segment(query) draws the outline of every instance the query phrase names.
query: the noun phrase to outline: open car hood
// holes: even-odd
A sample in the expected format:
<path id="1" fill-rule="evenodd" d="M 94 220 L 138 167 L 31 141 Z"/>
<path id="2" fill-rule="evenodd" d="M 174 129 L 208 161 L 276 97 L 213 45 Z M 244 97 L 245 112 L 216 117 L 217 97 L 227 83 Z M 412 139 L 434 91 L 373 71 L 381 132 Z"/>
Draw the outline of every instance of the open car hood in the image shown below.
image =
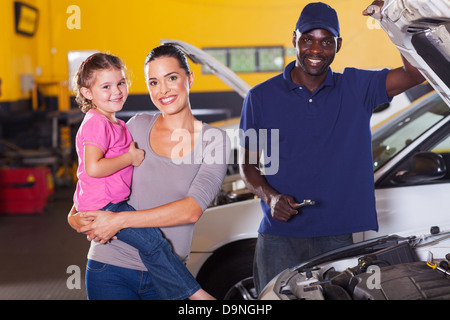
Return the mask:
<path id="1" fill-rule="evenodd" d="M 366 10 L 376 19 L 405 58 L 414 66 L 419 69 L 428 81 L 441 96 L 450 107 L 450 0 L 385 0 L 384 5 L 381 10 L 375 6 L 371 6 Z"/>
<path id="2" fill-rule="evenodd" d="M 269 283 L 260 294 L 258 300 L 421 300 L 425 299 L 436 300 L 450 300 L 450 279 L 446 257 L 450 234 L 447 224 L 440 231 L 427 234 L 420 234 L 407 236 L 391 235 L 369 240 L 334 250 L 301 263 L 295 267 L 284 270 Z"/>
<path id="3" fill-rule="evenodd" d="M 200 64 L 206 66 L 211 69 L 213 73 L 234 90 L 243 98 L 246 96 L 251 87 L 251 86 L 234 73 L 234 72 L 217 60 L 203 51 L 192 45 L 183 41 L 167 39 L 161 39 L 160 42 L 162 45 L 166 44 L 170 44 L 177 47 L 181 50 L 195 63 Z"/>

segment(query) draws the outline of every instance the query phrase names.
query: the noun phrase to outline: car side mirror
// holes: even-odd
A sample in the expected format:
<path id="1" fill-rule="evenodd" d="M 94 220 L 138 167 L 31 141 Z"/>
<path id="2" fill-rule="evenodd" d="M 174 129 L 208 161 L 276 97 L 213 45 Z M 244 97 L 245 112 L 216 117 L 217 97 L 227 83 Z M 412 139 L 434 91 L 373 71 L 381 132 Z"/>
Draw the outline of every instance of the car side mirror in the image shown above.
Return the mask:
<path id="1" fill-rule="evenodd" d="M 446 165 L 442 155 L 436 153 L 430 152 L 420 152 L 413 155 L 409 162 L 409 167 L 407 170 L 403 170 L 396 173 L 393 179 L 394 182 L 404 184 L 418 183 L 435 180 L 444 177 L 446 173 Z"/>

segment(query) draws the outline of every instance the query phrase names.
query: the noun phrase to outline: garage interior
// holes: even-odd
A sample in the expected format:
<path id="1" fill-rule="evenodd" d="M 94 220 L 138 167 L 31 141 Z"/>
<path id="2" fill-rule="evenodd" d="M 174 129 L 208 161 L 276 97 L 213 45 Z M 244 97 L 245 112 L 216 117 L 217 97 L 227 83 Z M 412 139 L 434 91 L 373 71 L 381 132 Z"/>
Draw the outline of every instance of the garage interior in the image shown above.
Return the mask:
<path id="1" fill-rule="evenodd" d="M 86 300 L 86 293 L 84 279 L 84 274 L 89 243 L 84 236 L 73 231 L 67 223 L 67 214 L 71 207 L 73 188 L 60 188 L 49 197 L 47 204 L 42 214 L 12 215 L 0 215 L 0 254 L 2 262 L 0 266 L 0 300 Z"/>
<path id="2" fill-rule="evenodd" d="M 73 139 L 83 116 L 75 104 L 71 84 L 72 71 L 84 58 L 97 51 L 111 52 L 125 58 L 133 84 L 125 107 L 128 114 L 146 110 L 155 110 L 149 98 L 142 71 L 143 61 L 148 50 L 158 45 L 161 39 L 180 39 L 219 56 L 225 51 L 229 58 L 235 52 L 244 53 L 243 59 L 227 59 L 240 62 L 231 66 L 243 80 L 253 86 L 281 72 L 286 64 L 296 58 L 291 41 L 292 28 L 302 7 L 311 1 L 305 0 L 287 1 L 282 5 L 276 0 L 268 0 L 262 3 L 258 0 L 215 0 L 213 6 L 204 1 L 158 1 L 134 0 L 124 7 L 122 1 L 79 0 L 75 6 L 70 0 L 2 0 L 0 4 L 0 37 L 3 41 L 0 68 L 0 244 L 0 300 L 86 300 L 84 277 L 89 243 L 84 235 L 76 233 L 67 223 L 67 215 L 71 207 L 76 180 L 76 157 Z M 342 13 L 341 24 L 345 45 L 334 62 L 333 69 L 338 72 L 348 65 L 349 59 L 356 68 L 374 69 L 401 65 L 400 55 L 387 36 L 373 20 L 360 16 L 365 4 L 358 0 L 328 0 L 327 2 Z M 191 93 L 192 105 L 210 113 L 199 120 L 209 122 L 239 117 L 243 98 L 201 66 L 191 63 L 197 81 Z M 281 55 L 276 57 L 283 64 L 263 70 L 252 61 L 263 49 Z M 146 21 L 146 29 L 154 30 L 164 23 L 165 15 L 155 15 L 148 21 L 148 12 L 170 11 L 177 19 L 162 32 L 142 33 L 142 21 Z M 111 24 L 111 17 L 120 15 L 125 22 L 123 26 L 112 26 L 112 36 L 98 37 L 98 26 Z M 374 43 L 383 50 L 383 55 L 373 49 Z M 192 23 L 187 23 L 179 17 L 186 17 L 186 11 Z M 364 51 L 365 54 L 355 55 L 355 51 Z M 363 26 L 355 33 L 355 25 Z"/>

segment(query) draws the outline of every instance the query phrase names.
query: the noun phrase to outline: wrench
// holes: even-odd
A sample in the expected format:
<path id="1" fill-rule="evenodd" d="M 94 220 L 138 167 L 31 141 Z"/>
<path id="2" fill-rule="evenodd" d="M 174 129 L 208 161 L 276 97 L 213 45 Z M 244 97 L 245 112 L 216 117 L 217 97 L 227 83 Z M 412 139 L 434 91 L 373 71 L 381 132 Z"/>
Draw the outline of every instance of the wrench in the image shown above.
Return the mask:
<path id="1" fill-rule="evenodd" d="M 299 209 L 304 207 L 307 206 L 311 206 L 316 204 L 316 202 L 312 200 L 303 200 L 303 202 L 299 204 L 295 207 L 295 209 Z"/>

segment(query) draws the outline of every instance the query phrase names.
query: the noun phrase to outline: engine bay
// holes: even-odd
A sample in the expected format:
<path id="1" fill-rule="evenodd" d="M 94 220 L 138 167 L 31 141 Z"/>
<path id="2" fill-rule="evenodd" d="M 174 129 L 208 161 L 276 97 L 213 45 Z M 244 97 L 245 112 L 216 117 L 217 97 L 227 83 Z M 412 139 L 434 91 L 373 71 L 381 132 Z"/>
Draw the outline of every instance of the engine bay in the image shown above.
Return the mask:
<path id="1" fill-rule="evenodd" d="M 445 300 L 450 299 L 450 281 L 449 262 L 450 254 L 446 254 L 446 258 L 431 262 L 420 260 L 415 247 L 417 243 L 416 238 L 403 238 L 395 236 L 390 236 L 367 243 L 357 244 L 344 250 L 333 252 L 293 268 L 282 272 L 271 287 L 272 291 L 280 300 L 424 300 L 428 299 L 437 300 Z M 261 299 L 273 299 L 267 291 L 262 293 Z"/>

